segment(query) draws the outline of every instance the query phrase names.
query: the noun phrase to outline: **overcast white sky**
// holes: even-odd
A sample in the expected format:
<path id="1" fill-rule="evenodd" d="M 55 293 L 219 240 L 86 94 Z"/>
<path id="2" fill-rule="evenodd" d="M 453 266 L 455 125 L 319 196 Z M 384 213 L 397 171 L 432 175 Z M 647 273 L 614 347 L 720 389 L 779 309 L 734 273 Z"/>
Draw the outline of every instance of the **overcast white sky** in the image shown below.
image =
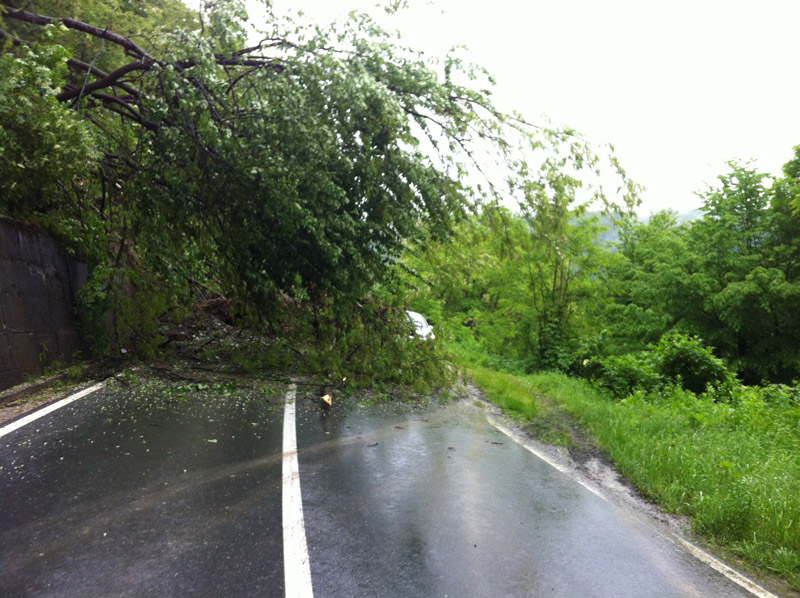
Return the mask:
<path id="1" fill-rule="evenodd" d="M 574 127 L 593 143 L 613 143 L 628 174 L 645 187 L 642 215 L 667 207 L 683 212 L 700 206 L 694 192 L 715 181 L 729 159 L 756 160 L 757 168 L 777 175 L 800 141 L 800 0 L 673 0 L 669 2 L 648 0 L 411 0 L 412 9 L 394 17 L 391 26 L 401 31 L 408 45 L 439 56 L 456 43 L 469 46 L 473 61 L 487 68 L 497 78 L 496 100 L 501 108 L 518 110 L 534 123 L 545 113 L 555 123 Z M 323 25 L 356 9 L 373 11 L 376 0 L 273 0 L 276 14 L 300 10 Z"/>

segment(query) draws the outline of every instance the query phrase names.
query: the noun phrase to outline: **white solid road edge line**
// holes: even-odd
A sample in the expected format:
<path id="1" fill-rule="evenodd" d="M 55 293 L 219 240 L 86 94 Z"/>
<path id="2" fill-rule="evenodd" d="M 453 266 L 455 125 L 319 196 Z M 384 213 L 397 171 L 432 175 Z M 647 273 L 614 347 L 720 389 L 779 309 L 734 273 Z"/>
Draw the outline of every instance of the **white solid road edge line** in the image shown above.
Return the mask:
<path id="1" fill-rule="evenodd" d="M 779 598 L 718 559 L 685 539 L 673 533 L 668 534 L 673 538 L 693 556 L 702 562 L 720 573 L 758 598 Z M 498 430 L 522 446 L 558 471 L 566 474 L 570 473 L 569 468 L 563 466 L 556 462 L 527 442 L 522 438 L 498 422 L 492 417 L 487 414 L 487 420 Z M 609 500 L 598 491 L 577 478 L 573 478 L 584 487 L 604 500 Z"/>
<path id="2" fill-rule="evenodd" d="M 0 438 L 22 427 L 63 407 L 100 389 L 104 384 L 104 382 L 99 382 L 90 387 L 76 393 L 53 403 L 28 415 L 0 428 Z"/>
<path id="3" fill-rule="evenodd" d="M 296 439 L 295 404 L 296 387 L 292 385 L 286 395 L 284 415 L 283 442 L 283 458 L 282 462 L 283 480 L 282 505 L 285 582 L 285 598 L 313 598 L 313 592 L 308 551 L 305 533 Z"/>
<path id="4" fill-rule="evenodd" d="M 677 542 L 696 558 L 717 571 L 758 598 L 779 598 L 773 594 L 710 554 L 701 549 L 685 539 L 673 534 Z"/>
<path id="5" fill-rule="evenodd" d="M 556 462 L 547 455 L 501 424 L 491 416 L 487 415 L 487 419 L 491 425 L 523 447 L 543 461 L 561 473 L 570 474 L 570 469 Z M 608 499 L 596 489 L 582 480 L 576 477 L 570 476 L 579 484 L 606 502 Z"/>

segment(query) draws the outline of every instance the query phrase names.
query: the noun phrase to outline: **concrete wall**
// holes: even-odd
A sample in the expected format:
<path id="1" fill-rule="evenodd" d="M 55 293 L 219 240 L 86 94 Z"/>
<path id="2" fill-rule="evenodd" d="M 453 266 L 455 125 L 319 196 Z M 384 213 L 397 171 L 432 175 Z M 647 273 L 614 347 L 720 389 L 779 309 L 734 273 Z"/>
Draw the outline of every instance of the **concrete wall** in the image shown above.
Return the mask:
<path id="1" fill-rule="evenodd" d="M 76 325 L 74 311 L 76 291 L 86 282 L 88 271 L 86 262 L 64 255 L 54 239 L 37 227 L 0 216 L 0 390 L 42 374 L 47 365 L 56 360 L 69 363 L 79 351 L 86 352 L 86 347 Z"/>

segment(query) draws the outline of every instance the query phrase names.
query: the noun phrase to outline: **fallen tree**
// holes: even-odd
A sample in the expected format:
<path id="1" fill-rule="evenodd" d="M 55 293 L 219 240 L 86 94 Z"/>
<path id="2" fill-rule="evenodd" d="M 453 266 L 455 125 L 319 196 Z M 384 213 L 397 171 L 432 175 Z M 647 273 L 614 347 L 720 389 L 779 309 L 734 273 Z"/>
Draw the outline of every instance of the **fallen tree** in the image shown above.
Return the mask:
<path id="1" fill-rule="evenodd" d="M 114 346 L 152 336 L 159 314 L 186 303 L 198 292 L 236 297 L 245 310 L 266 322 L 279 297 L 287 296 L 327 305 L 343 314 L 387 278 L 405 243 L 447 236 L 454 222 L 476 201 L 500 202 L 504 194 L 517 192 L 526 201 L 548 202 L 563 184 L 557 170 L 595 170 L 598 160 L 586 143 L 574 134 L 531 125 L 517 115 L 504 114 L 491 103 L 491 76 L 452 53 L 436 61 L 401 46 L 366 15 L 353 14 L 348 21 L 320 30 L 270 18 L 259 43 L 247 45 L 240 1 L 219 1 L 201 14 L 192 13 L 176 0 L 121 3 L 121 16 L 101 11 L 104 3 L 77 3 L 87 15 L 101 14 L 96 24 L 69 13 L 47 14 L 43 9 L 65 10 L 65 0 L 39 1 L 40 13 L 6 0 L 2 8 L 4 49 L 0 57 L 0 120 L 4 126 L 0 144 L 0 210 L 49 225 L 70 246 L 88 256 L 94 273 L 83 298 L 98 314 L 115 313 L 113 332 L 102 344 Z M 476 156 L 480 148 L 508 170 L 493 177 Z M 148 35 L 122 35 L 106 23 L 129 27 L 126 14 Z M 559 156 L 534 167 L 524 152 Z M 159 15 L 173 15 L 159 28 Z"/>

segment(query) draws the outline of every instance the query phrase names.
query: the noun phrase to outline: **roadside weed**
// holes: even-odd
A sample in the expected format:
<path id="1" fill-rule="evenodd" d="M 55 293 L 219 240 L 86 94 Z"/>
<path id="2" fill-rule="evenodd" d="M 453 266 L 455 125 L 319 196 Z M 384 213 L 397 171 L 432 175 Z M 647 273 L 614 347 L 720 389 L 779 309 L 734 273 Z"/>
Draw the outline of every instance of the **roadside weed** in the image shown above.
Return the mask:
<path id="1" fill-rule="evenodd" d="M 584 381 L 553 373 L 542 373 L 521 379 L 571 412 L 589 429 L 612 458 L 621 472 L 645 495 L 671 511 L 690 516 L 694 530 L 710 541 L 749 559 L 757 565 L 782 575 L 796 588 L 800 588 L 800 415 L 796 405 L 767 400 L 764 393 L 747 389 L 739 393 L 733 404 L 715 402 L 709 394 L 697 396 L 680 388 L 667 389 L 657 397 L 634 394 L 619 402 Z"/>
<path id="2" fill-rule="evenodd" d="M 468 369 L 476 383 L 485 391 L 489 400 L 506 411 L 524 420 L 529 420 L 537 415 L 537 405 L 532 396 L 533 390 L 531 386 L 515 376 L 480 367 Z"/>

